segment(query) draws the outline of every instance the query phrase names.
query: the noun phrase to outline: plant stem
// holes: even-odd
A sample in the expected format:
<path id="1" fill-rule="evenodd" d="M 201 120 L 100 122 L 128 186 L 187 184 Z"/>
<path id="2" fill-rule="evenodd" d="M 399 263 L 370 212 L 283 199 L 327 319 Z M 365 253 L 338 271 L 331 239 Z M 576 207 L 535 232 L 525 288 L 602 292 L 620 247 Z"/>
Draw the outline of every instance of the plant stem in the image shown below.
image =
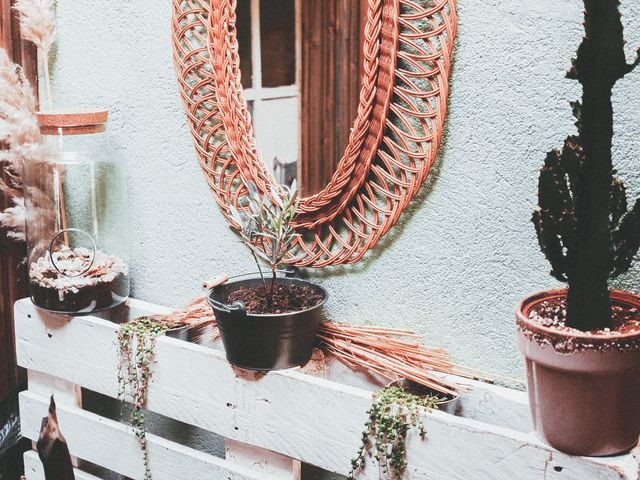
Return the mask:
<path id="1" fill-rule="evenodd" d="M 273 305 L 274 288 L 275 288 L 276 277 L 277 267 L 272 267 L 272 277 L 271 281 L 270 290 L 268 301 L 269 306 Z"/>
<path id="2" fill-rule="evenodd" d="M 250 248 L 251 253 L 257 266 L 265 291 L 267 290 L 266 281 L 258 259 L 256 253 Z"/>
<path id="3" fill-rule="evenodd" d="M 53 110 L 52 92 L 51 85 L 50 73 L 49 64 L 49 51 L 44 51 L 44 49 L 41 53 L 43 58 L 42 59 L 44 70 L 45 82 L 45 86 L 47 94 L 47 101 L 49 110 Z"/>

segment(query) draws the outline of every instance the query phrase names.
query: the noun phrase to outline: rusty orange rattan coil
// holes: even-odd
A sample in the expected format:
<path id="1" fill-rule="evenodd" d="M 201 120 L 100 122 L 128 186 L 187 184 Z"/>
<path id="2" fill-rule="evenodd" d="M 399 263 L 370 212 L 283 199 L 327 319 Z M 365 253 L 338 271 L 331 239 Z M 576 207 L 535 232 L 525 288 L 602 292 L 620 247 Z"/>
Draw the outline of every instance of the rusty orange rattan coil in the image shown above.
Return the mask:
<path id="1" fill-rule="evenodd" d="M 441 143 L 446 112 L 451 55 L 457 27 L 455 0 L 369 0 L 364 46 L 364 68 L 358 112 L 346 149 L 331 180 L 323 190 L 301 201 L 297 225 L 302 234 L 293 263 L 300 266 L 318 267 L 356 262 L 390 230 L 426 179 Z M 253 181 L 261 192 L 271 195 L 271 186 L 277 184 L 263 162 L 255 141 L 250 117 L 240 82 L 238 47 L 235 26 L 235 0 L 174 0 L 173 29 L 174 61 L 184 104 L 199 160 L 222 211 L 232 224 L 228 205 L 241 205 L 246 194 L 246 182 Z"/>

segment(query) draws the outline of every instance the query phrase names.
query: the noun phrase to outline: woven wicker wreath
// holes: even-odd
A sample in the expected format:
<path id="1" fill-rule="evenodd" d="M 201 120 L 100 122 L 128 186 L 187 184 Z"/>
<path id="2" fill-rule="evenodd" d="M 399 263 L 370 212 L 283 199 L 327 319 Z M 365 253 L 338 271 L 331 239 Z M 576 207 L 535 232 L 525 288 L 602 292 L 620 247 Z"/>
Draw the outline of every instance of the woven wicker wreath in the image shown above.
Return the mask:
<path id="1" fill-rule="evenodd" d="M 441 140 L 446 111 L 451 54 L 457 26 L 455 0 L 369 0 L 364 45 L 364 69 L 358 111 L 345 152 L 331 180 L 322 191 L 301 201 L 297 224 L 301 234 L 295 256 L 289 262 L 298 266 L 317 267 L 356 262 L 388 232 L 423 184 L 436 157 Z M 263 162 L 254 138 L 250 116 L 240 82 L 238 47 L 235 24 L 235 0 L 174 0 L 173 27 L 174 60 L 183 100 L 199 160 L 222 211 L 233 226 L 237 228 L 229 214 L 229 205 L 244 205 L 247 181 L 253 181 L 261 192 L 271 196 L 279 187 Z"/>

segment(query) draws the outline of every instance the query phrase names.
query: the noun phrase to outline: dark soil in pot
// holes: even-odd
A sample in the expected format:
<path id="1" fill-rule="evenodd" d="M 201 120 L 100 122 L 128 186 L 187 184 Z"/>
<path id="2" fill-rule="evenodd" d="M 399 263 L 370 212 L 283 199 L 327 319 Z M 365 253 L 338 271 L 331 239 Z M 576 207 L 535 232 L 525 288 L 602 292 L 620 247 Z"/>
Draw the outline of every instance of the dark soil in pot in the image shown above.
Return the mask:
<path id="1" fill-rule="evenodd" d="M 101 281 L 91 284 L 65 289 L 60 289 L 56 287 L 44 286 L 36 282 L 30 282 L 31 299 L 33 303 L 39 307 L 55 313 L 86 315 L 115 307 L 121 304 L 129 297 L 129 280 L 125 275 L 119 274 L 111 281 Z"/>
<path id="2" fill-rule="evenodd" d="M 227 358 L 230 363 L 245 369 L 266 371 L 288 368 L 305 364 L 309 359 L 316 341 L 317 332 L 321 322 L 322 309 L 328 295 L 324 287 L 305 280 L 294 278 L 276 278 L 273 304 L 269 306 L 264 296 L 264 286 L 260 277 L 254 277 L 232 281 L 216 287 L 209 292 L 208 300 L 214 311 L 225 349 Z M 270 278 L 266 286 L 270 288 Z M 285 295 L 292 292 L 291 298 Z"/>
<path id="3" fill-rule="evenodd" d="M 275 283 L 272 293 L 270 289 L 271 285 L 270 280 L 266 280 L 267 286 L 262 285 L 255 287 L 242 287 L 230 293 L 227 299 L 228 305 L 236 301 L 242 301 L 245 305 L 247 312 L 255 314 L 276 314 L 287 313 L 304 310 L 314 307 L 324 301 L 324 296 L 315 286 Z"/>
<path id="4" fill-rule="evenodd" d="M 611 330 L 584 332 L 564 326 L 566 289 L 560 289 L 535 294 L 522 301 L 516 313 L 520 348 L 525 357 L 529 394 L 534 426 L 539 436 L 552 446 L 566 453 L 577 455 L 604 456 L 626 452 L 637 444 L 640 430 L 640 297 L 627 292 L 613 290 L 611 294 L 615 328 Z"/>

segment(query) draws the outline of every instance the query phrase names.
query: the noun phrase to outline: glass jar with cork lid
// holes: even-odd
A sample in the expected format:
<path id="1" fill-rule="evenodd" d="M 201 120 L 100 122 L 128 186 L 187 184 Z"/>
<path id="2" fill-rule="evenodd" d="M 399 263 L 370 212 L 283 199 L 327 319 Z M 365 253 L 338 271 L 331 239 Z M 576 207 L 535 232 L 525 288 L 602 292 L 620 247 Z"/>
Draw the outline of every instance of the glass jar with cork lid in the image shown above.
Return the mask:
<path id="1" fill-rule="evenodd" d="M 42 151 L 26 164 L 24 173 L 29 279 L 31 300 L 37 306 L 50 311 L 68 314 L 86 314 L 114 307 L 124 302 L 129 296 L 126 178 L 122 166 L 108 150 L 106 127 L 108 112 L 104 110 L 67 112 L 42 112 L 37 115 L 43 142 Z"/>

